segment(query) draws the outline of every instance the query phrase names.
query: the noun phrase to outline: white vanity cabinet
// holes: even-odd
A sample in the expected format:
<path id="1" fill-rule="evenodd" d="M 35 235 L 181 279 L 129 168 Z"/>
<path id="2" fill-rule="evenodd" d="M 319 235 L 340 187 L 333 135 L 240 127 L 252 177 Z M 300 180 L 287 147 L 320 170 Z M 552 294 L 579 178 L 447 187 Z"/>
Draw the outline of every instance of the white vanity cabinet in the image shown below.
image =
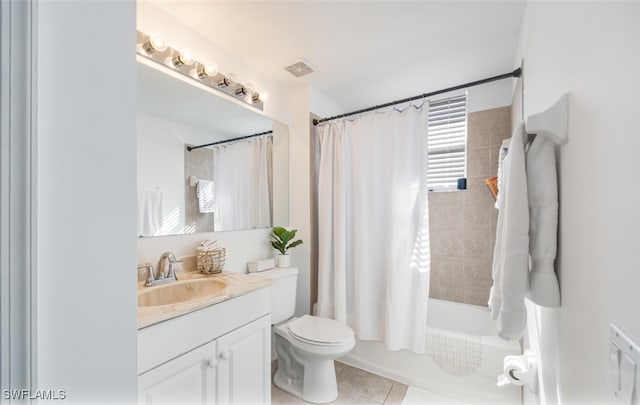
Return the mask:
<path id="1" fill-rule="evenodd" d="M 143 404 L 215 404 L 216 384 L 216 365 L 215 356 L 216 341 L 206 344 L 142 374 L 138 378 L 138 403 Z"/>
<path id="2" fill-rule="evenodd" d="M 217 361 L 216 396 L 217 404 L 270 404 L 271 391 L 270 374 L 271 369 L 270 362 L 270 338 L 271 334 L 270 325 L 270 316 L 262 318 L 219 338 L 217 342 L 218 362 Z"/>
<path id="3" fill-rule="evenodd" d="M 148 404 L 215 404 L 266 404 L 270 402 L 270 367 L 269 363 L 270 351 L 270 316 L 265 316 L 184 354 L 140 375 L 138 379 L 139 403 Z"/>
<path id="4" fill-rule="evenodd" d="M 142 404 L 174 403 L 179 404 L 270 404 L 270 356 L 270 288 L 263 288 L 186 314 L 160 323 L 143 328 L 138 330 L 138 402 Z"/>

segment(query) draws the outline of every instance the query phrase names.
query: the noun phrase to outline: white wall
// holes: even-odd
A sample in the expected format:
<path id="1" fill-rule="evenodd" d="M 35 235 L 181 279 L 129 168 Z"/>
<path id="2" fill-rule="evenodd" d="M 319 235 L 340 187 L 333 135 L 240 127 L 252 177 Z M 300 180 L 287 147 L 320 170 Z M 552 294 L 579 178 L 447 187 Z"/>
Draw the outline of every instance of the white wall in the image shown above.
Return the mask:
<path id="1" fill-rule="evenodd" d="M 506 79 L 470 88 L 467 91 L 467 107 L 468 113 L 483 111 L 489 109 L 497 108 L 511 105 L 512 95 L 512 84 L 515 79 Z M 514 71 L 518 66 L 519 65 L 514 65 Z"/>
<path id="2" fill-rule="evenodd" d="M 470 113 L 508 106 L 512 104 L 513 85 L 514 79 L 505 79 L 465 89 L 442 94 L 432 97 L 432 100 L 438 100 L 465 94 L 467 95 L 467 112 Z M 514 70 L 519 66 L 516 63 Z"/>
<path id="3" fill-rule="evenodd" d="M 289 173 L 289 162 L 290 158 L 289 149 L 289 130 L 288 126 L 274 120 L 273 125 L 273 165 L 272 188 L 272 195 L 273 205 L 272 209 L 273 221 L 274 226 L 289 225 L 289 207 L 290 203 L 289 198 L 290 194 Z"/>
<path id="4" fill-rule="evenodd" d="M 563 306 L 558 310 L 542 310 L 538 315 L 542 329 L 542 348 L 548 367 L 556 370 L 558 387 L 548 387 L 557 393 L 562 404 L 612 403 L 607 387 L 609 323 L 615 323 L 640 342 L 640 262 L 639 258 L 640 224 L 640 124 L 639 120 L 640 100 L 640 2 L 528 2 L 522 31 L 520 56 L 524 57 L 524 116 L 546 109 L 563 93 L 570 92 L 569 143 L 561 148 L 559 164 L 560 219 L 558 268 Z"/>
<path id="5" fill-rule="evenodd" d="M 37 43 L 37 143 L 37 344 L 36 375 L 38 388 L 67 390 L 67 403 L 133 403 L 136 399 L 136 254 L 135 250 L 136 204 L 136 67 L 132 45 L 135 41 L 135 3 L 131 1 L 96 1 L 88 2 L 36 1 L 38 10 Z"/>
<path id="6" fill-rule="evenodd" d="M 299 268 L 296 302 L 296 316 L 310 313 L 309 299 L 310 295 L 310 257 L 311 252 L 310 239 L 311 226 L 310 221 L 310 153 L 309 144 L 310 140 L 309 119 L 309 87 L 304 84 L 290 91 L 290 102 L 291 119 L 289 128 L 290 144 L 290 208 L 291 228 L 299 230 L 296 237 L 302 239 L 304 243 L 291 251 L 293 265 Z"/>
<path id="7" fill-rule="evenodd" d="M 311 112 L 321 117 L 333 116 L 347 112 L 344 108 L 335 102 L 326 95 L 316 88 L 312 86 L 308 87 L 309 106 L 310 112 Z"/>
<path id="8" fill-rule="evenodd" d="M 213 232 L 186 235 L 166 236 L 138 239 L 138 263 L 156 263 L 163 252 L 170 251 L 178 257 L 191 256 L 195 255 L 195 250 L 201 241 L 209 239 L 217 240 L 220 246 L 226 248 L 226 259 L 224 269 L 231 272 L 247 273 L 247 262 L 274 257 L 273 250 L 268 242 L 270 229 L 260 229 L 258 230 Z"/>

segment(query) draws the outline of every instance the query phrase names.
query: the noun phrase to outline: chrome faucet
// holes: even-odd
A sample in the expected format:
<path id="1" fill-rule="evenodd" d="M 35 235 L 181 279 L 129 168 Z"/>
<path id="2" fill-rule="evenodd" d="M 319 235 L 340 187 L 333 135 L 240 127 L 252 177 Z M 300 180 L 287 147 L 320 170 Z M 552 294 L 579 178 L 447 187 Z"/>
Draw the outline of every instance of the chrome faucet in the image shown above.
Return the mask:
<path id="1" fill-rule="evenodd" d="M 166 252 L 161 255 L 158 266 L 160 277 L 169 282 L 172 281 L 177 281 L 174 268 L 174 263 L 181 263 L 182 261 L 176 260 L 174 253 Z M 168 267 L 164 264 L 168 261 Z M 164 270 L 167 269 L 167 271 Z"/>
<path id="2" fill-rule="evenodd" d="M 174 254 L 169 252 L 165 252 L 160 257 L 158 265 L 158 276 L 155 275 L 153 265 L 147 263 L 138 266 L 138 269 L 146 268 L 148 270 L 147 277 L 145 284 L 148 287 L 167 283 L 177 281 L 177 278 L 175 274 L 174 264 L 183 262 L 181 260 L 177 260 Z M 168 260 L 168 265 L 165 264 Z"/>

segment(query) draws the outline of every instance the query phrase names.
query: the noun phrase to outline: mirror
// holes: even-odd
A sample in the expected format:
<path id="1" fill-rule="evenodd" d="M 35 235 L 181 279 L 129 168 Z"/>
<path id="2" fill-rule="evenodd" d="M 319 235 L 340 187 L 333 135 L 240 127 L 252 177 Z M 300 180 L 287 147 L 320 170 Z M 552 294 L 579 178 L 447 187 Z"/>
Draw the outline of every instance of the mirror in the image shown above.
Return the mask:
<path id="1" fill-rule="evenodd" d="M 142 237 L 262 228 L 288 224 L 289 213 L 288 204 L 288 130 L 286 126 L 200 85 L 196 81 L 151 65 L 138 60 L 138 157 L 137 183 L 138 187 L 138 235 Z M 216 145 L 191 149 L 186 148 L 212 143 Z"/>

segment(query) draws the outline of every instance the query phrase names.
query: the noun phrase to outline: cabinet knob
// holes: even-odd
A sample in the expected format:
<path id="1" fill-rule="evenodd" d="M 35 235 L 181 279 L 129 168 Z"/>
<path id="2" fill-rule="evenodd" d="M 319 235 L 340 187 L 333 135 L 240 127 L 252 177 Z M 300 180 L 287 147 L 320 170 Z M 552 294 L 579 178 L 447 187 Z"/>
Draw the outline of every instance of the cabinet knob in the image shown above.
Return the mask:
<path id="1" fill-rule="evenodd" d="M 223 360 L 228 360 L 230 356 L 230 353 L 228 349 L 224 349 L 220 354 L 220 358 Z"/>
<path id="2" fill-rule="evenodd" d="M 217 362 L 218 362 L 216 358 L 214 357 L 213 357 L 208 360 L 207 365 L 210 368 L 215 368 L 217 366 Z"/>

